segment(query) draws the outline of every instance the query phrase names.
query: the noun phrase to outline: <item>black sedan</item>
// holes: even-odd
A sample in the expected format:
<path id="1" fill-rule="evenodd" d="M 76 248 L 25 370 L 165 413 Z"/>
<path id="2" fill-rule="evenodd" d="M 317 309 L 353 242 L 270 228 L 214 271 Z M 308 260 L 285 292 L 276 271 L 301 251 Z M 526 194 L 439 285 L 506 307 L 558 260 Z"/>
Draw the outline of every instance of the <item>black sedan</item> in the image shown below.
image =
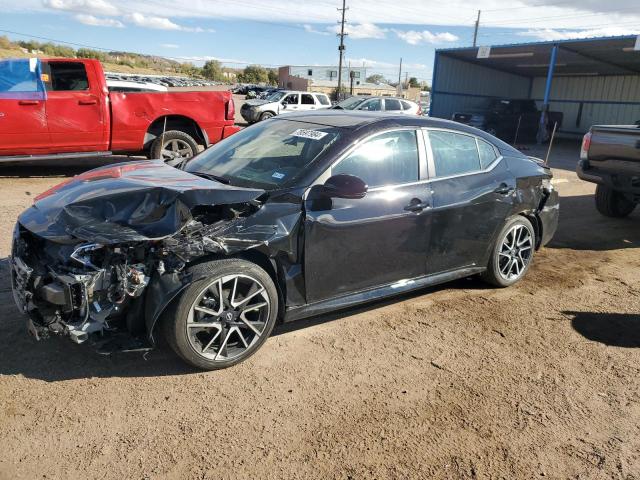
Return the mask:
<path id="1" fill-rule="evenodd" d="M 326 111 L 278 117 L 245 129 L 200 154 L 179 170 L 157 161 L 133 162 L 91 170 L 45 192 L 17 220 L 12 251 L 12 282 L 17 305 L 28 317 L 29 331 L 38 338 L 58 334 L 105 349 L 153 348 L 156 332 L 161 326 L 171 346 L 186 362 L 203 369 L 225 368 L 246 359 L 263 344 L 277 322 L 294 320 L 477 274 L 491 284 L 502 288 L 521 280 L 530 266 L 535 250 L 550 240 L 557 226 L 559 207 L 549 168 L 484 132 L 454 122 L 416 117 Z"/>

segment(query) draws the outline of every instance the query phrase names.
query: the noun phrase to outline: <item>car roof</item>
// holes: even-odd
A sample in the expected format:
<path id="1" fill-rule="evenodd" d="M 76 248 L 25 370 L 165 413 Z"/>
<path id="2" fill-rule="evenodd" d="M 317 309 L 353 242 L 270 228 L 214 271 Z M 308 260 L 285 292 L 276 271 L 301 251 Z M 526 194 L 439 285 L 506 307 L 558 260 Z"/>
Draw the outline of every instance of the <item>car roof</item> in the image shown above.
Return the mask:
<path id="1" fill-rule="evenodd" d="M 382 112 L 351 111 L 324 109 L 310 112 L 298 112 L 274 117 L 269 121 L 296 121 L 306 123 L 340 128 L 352 131 L 356 135 L 365 135 L 381 130 L 400 127 L 435 128 L 448 129 L 480 137 L 496 146 L 504 154 L 522 156 L 523 154 L 511 146 L 481 130 L 454 121 L 431 117 Z"/>

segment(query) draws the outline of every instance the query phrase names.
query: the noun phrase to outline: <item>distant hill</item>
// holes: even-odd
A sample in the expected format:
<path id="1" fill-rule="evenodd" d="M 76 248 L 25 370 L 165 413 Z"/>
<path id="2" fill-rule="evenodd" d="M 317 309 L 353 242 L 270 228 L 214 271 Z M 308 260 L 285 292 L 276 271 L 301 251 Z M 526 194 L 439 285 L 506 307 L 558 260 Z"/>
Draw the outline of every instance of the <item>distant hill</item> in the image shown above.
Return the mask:
<path id="1" fill-rule="evenodd" d="M 75 49 L 71 47 L 55 44 L 49 42 L 45 43 L 33 41 L 12 41 L 5 36 L 0 36 L 0 58 L 53 57 L 82 58 L 97 58 L 102 62 L 106 71 L 123 73 L 160 74 L 170 75 L 174 74 L 185 75 L 193 77 L 202 77 L 202 69 L 190 63 L 183 63 L 162 57 L 125 52 L 111 52 L 101 51 L 84 48 Z"/>

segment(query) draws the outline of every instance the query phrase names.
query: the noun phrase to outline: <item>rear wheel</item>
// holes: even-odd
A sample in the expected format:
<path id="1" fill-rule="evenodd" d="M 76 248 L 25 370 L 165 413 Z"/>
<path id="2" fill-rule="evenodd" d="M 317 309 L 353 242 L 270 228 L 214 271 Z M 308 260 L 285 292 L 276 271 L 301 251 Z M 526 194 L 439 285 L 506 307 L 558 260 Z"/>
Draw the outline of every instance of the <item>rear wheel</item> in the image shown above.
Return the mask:
<path id="1" fill-rule="evenodd" d="M 595 196 L 596 208 L 601 214 L 609 217 L 622 218 L 627 216 L 632 213 L 636 206 L 636 204 L 623 194 L 603 185 L 597 185 Z"/>
<path id="2" fill-rule="evenodd" d="M 229 367 L 245 360 L 260 348 L 270 334 L 276 321 L 278 309 L 278 295 L 271 277 L 261 268 L 255 264 L 241 259 L 225 259 L 199 264 L 191 268 L 189 273 L 204 278 L 193 283 L 183 292 L 173 307 L 164 318 L 165 335 L 173 350 L 186 362 L 198 368 L 212 370 Z"/>
<path id="3" fill-rule="evenodd" d="M 171 166 L 178 166 L 193 157 L 198 151 L 198 144 L 191 136 L 184 132 L 176 130 L 171 130 L 157 137 L 152 144 L 150 153 L 152 159 L 161 159 L 167 164 Z"/>
<path id="4" fill-rule="evenodd" d="M 506 287 L 512 285 L 522 279 L 528 270 L 534 254 L 535 244 L 535 231 L 530 221 L 521 215 L 509 220 L 502 229 L 493 250 L 486 271 L 480 276 L 487 282 L 498 287 Z"/>

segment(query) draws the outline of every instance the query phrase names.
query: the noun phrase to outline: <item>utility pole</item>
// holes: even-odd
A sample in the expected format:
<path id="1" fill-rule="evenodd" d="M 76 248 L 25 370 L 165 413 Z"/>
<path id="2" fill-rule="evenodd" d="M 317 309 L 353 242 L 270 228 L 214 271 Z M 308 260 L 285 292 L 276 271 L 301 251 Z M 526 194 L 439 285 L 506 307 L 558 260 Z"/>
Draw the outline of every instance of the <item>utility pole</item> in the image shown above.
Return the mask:
<path id="1" fill-rule="evenodd" d="M 400 58 L 399 70 L 398 79 L 398 85 L 397 90 L 398 96 L 401 96 L 402 94 L 402 86 L 401 82 L 402 68 L 402 58 Z"/>
<path id="2" fill-rule="evenodd" d="M 480 22 L 481 10 L 478 10 L 477 17 L 477 21 L 476 19 L 475 26 L 473 40 L 473 47 L 476 47 L 477 45 L 477 39 Z"/>
<path id="3" fill-rule="evenodd" d="M 340 44 L 338 48 L 339 52 L 339 58 L 338 81 L 338 96 L 337 100 L 339 101 L 341 96 L 342 90 L 342 71 L 343 57 L 345 48 L 344 43 L 344 38 L 347 34 L 344 32 L 345 22 L 345 14 L 347 9 L 346 4 L 346 0 L 342 0 L 342 9 L 339 8 L 336 10 L 341 11 L 341 29 L 338 35 L 340 38 Z"/>

